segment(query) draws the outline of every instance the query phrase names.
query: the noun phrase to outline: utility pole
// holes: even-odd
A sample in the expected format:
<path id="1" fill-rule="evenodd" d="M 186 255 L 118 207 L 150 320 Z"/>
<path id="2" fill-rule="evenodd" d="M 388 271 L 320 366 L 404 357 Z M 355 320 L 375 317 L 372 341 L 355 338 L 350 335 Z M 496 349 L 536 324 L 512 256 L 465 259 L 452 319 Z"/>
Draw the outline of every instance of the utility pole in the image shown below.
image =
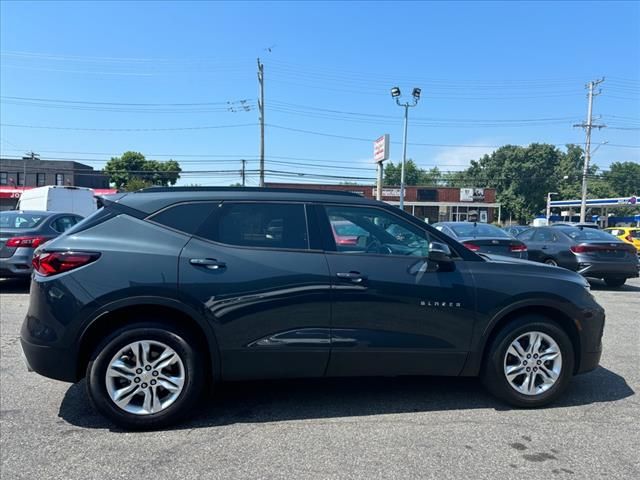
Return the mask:
<path id="1" fill-rule="evenodd" d="M 27 152 L 25 156 L 23 156 L 23 172 L 22 187 L 26 187 L 27 180 L 26 176 L 27 172 L 27 160 L 30 160 L 29 159 L 33 161 L 39 155 L 34 153 L 33 151 L 29 151 L 31 152 Z"/>
<path id="2" fill-rule="evenodd" d="M 593 107 L 593 98 L 601 93 L 601 90 L 594 94 L 594 88 L 605 80 L 604 77 L 598 80 L 591 81 L 585 86 L 588 90 L 588 109 L 586 122 L 582 124 L 574 125 L 574 127 L 579 127 L 584 128 L 586 133 L 585 150 L 585 157 L 583 169 L 582 182 L 581 207 L 580 212 L 580 222 L 586 222 L 587 177 L 591 155 L 591 131 L 594 127 L 600 129 L 605 127 L 605 125 L 594 125 L 592 113 Z"/>
<path id="3" fill-rule="evenodd" d="M 242 186 L 245 187 L 245 180 L 246 178 L 245 171 L 246 160 L 244 159 L 241 160 L 242 164 L 241 174 L 242 182 Z"/>
<path id="4" fill-rule="evenodd" d="M 257 73 L 259 85 L 259 98 L 258 102 L 260 130 L 260 152 L 259 159 L 260 157 L 259 174 L 259 187 L 265 187 L 264 168 L 264 128 L 265 124 L 264 107 L 264 67 L 259 58 L 257 59 L 258 69 Z"/>
<path id="5" fill-rule="evenodd" d="M 554 195 L 558 195 L 558 192 L 548 192 L 547 194 L 546 209 L 546 213 L 547 225 L 549 225 L 549 221 L 551 214 L 551 197 Z"/>

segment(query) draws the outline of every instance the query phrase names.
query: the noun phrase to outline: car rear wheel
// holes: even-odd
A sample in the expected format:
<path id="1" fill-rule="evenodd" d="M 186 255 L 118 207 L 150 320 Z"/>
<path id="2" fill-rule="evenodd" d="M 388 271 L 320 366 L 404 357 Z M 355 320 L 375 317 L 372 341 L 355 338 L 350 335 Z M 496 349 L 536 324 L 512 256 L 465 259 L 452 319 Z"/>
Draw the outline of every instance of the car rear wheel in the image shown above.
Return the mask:
<path id="1" fill-rule="evenodd" d="M 555 259 L 549 258 L 544 261 L 545 264 L 553 266 L 558 266 L 558 264 Z"/>
<path id="2" fill-rule="evenodd" d="M 612 287 L 620 287 L 625 284 L 626 280 L 625 278 L 616 278 L 606 277 L 608 278 L 604 278 L 604 280 L 607 286 Z"/>
<path id="3" fill-rule="evenodd" d="M 199 398 L 204 381 L 203 362 L 194 342 L 186 332 L 180 332 L 160 323 L 145 322 L 132 325 L 114 332 L 95 350 L 87 368 L 87 385 L 89 397 L 94 407 L 101 413 L 120 426 L 129 429 L 150 429 L 159 428 L 173 423 L 190 411 Z"/>
<path id="4" fill-rule="evenodd" d="M 572 343 L 565 331 L 549 319 L 536 315 L 527 315 L 510 323 L 497 335 L 490 347 L 483 366 L 482 381 L 489 391 L 506 402 L 519 407 L 539 407 L 554 401 L 566 387 L 572 375 L 574 366 L 574 353 Z"/>

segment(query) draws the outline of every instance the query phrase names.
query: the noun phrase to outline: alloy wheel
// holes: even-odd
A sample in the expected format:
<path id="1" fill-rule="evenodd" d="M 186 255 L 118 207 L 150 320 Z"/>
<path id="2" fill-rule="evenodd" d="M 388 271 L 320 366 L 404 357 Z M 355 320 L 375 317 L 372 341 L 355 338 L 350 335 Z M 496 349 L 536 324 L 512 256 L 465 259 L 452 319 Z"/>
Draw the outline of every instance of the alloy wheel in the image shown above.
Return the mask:
<path id="1" fill-rule="evenodd" d="M 105 375 L 105 381 L 108 394 L 112 401 L 121 409 L 129 413 L 137 415 L 148 415 L 157 413 L 166 409 L 177 400 L 183 389 L 185 381 L 185 368 L 180 356 L 170 346 L 155 340 L 144 340 L 131 343 L 121 349 L 112 357 Z"/>
<path id="2" fill-rule="evenodd" d="M 519 335 L 511 344 L 504 355 L 504 374 L 510 386 L 519 393 L 530 396 L 542 394 L 554 386 L 562 373 L 562 355 L 559 347 L 555 340 L 547 334 L 537 331 L 533 331 Z"/>

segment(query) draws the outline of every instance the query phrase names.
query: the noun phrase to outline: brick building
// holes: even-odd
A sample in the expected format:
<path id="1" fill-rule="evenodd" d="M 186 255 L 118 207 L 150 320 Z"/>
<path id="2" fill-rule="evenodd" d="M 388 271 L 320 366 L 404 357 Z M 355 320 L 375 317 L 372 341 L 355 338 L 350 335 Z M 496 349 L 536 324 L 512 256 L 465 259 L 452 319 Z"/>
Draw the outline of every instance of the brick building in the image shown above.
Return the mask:
<path id="1" fill-rule="evenodd" d="M 405 190 L 404 210 L 430 223 L 434 223 L 438 221 L 466 221 L 470 214 L 476 214 L 479 221 L 491 223 L 499 220 L 501 205 L 496 200 L 496 191 L 492 188 L 463 188 L 407 186 Z M 301 188 L 346 191 L 356 193 L 365 197 L 375 199 L 376 193 L 376 187 L 372 185 L 326 185 L 283 183 L 267 183 L 266 187 Z M 400 187 L 384 187 L 382 191 L 382 200 L 393 205 L 399 205 Z"/>
<path id="2" fill-rule="evenodd" d="M 109 188 L 109 180 L 107 176 L 87 165 L 72 161 L 63 161 L 32 159 L 0 158 L 0 210 L 7 210 L 14 209 L 23 190 L 38 187 L 50 185 L 73 186 L 85 187 L 105 191 Z"/>

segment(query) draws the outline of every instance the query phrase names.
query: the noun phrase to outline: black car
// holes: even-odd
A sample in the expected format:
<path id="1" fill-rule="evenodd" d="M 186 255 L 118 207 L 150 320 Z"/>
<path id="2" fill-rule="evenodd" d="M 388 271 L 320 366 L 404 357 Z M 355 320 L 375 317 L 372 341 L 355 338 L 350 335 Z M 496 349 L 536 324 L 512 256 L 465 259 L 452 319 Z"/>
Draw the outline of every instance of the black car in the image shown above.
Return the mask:
<path id="1" fill-rule="evenodd" d="M 529 248 L 529 260 L 545 263 L 549 265 L 563 267 L 577 272 L 586 277 L 603 279 L 607 285 L 614 287 L 622 286 L 627 278 L 638 277 L 640 267 L 635 247 L 622 241 L 616 237 L 603 231 L 591 228 L 579 228 L 565 225 L 552 227 L 536 227 L 519 235 L 518 239 L 526 243 Z"/>
<path id="2" fill-rule="evenodd" d="M 527 246 L 522 242 L 498 227 L 488 224 L 473 222 L 440 222 L 432 225 L 438 230 L 461 242 L 465 247 L 474 252 L 508 256 L 523 259 L 528 259 Z"/>
<path id="3" fill-rule="evenodd" d="M 538 407 L 557 399 L 573 375 L 595 369 L 599 362 L 605 313 L 594 299 L 584 278 L 574 272 L 506 257 L 479 256 L 446 235 L 394 207 L 347 193 L 279 189 L 189 188 L 155 188 L 105 198 L 104 208 L 36 251 L 29 309 L 21 331 L 21 343 L 29 367 L 45 376 L 74 383 L 85 376 L 90 400 L 101 413 L 127 428 L 157 428 L 191 411 L 205 385 L 232 380 L 305 377 L 427 375 L 481 376 L 489 391 L 515 406 Z M 355 241 L 336 242 L 333 224 L 357 226 Z"/>
<path id="4" fill-rule="evenodd" d="M 0 213 L 0 277 L 28 277 L 32 271 L 32 259 L 34 251 L 38 246 L 59 235 L 80 221 L 82 217 L 75 214 L 43 211 L 5 211 Z"/>

